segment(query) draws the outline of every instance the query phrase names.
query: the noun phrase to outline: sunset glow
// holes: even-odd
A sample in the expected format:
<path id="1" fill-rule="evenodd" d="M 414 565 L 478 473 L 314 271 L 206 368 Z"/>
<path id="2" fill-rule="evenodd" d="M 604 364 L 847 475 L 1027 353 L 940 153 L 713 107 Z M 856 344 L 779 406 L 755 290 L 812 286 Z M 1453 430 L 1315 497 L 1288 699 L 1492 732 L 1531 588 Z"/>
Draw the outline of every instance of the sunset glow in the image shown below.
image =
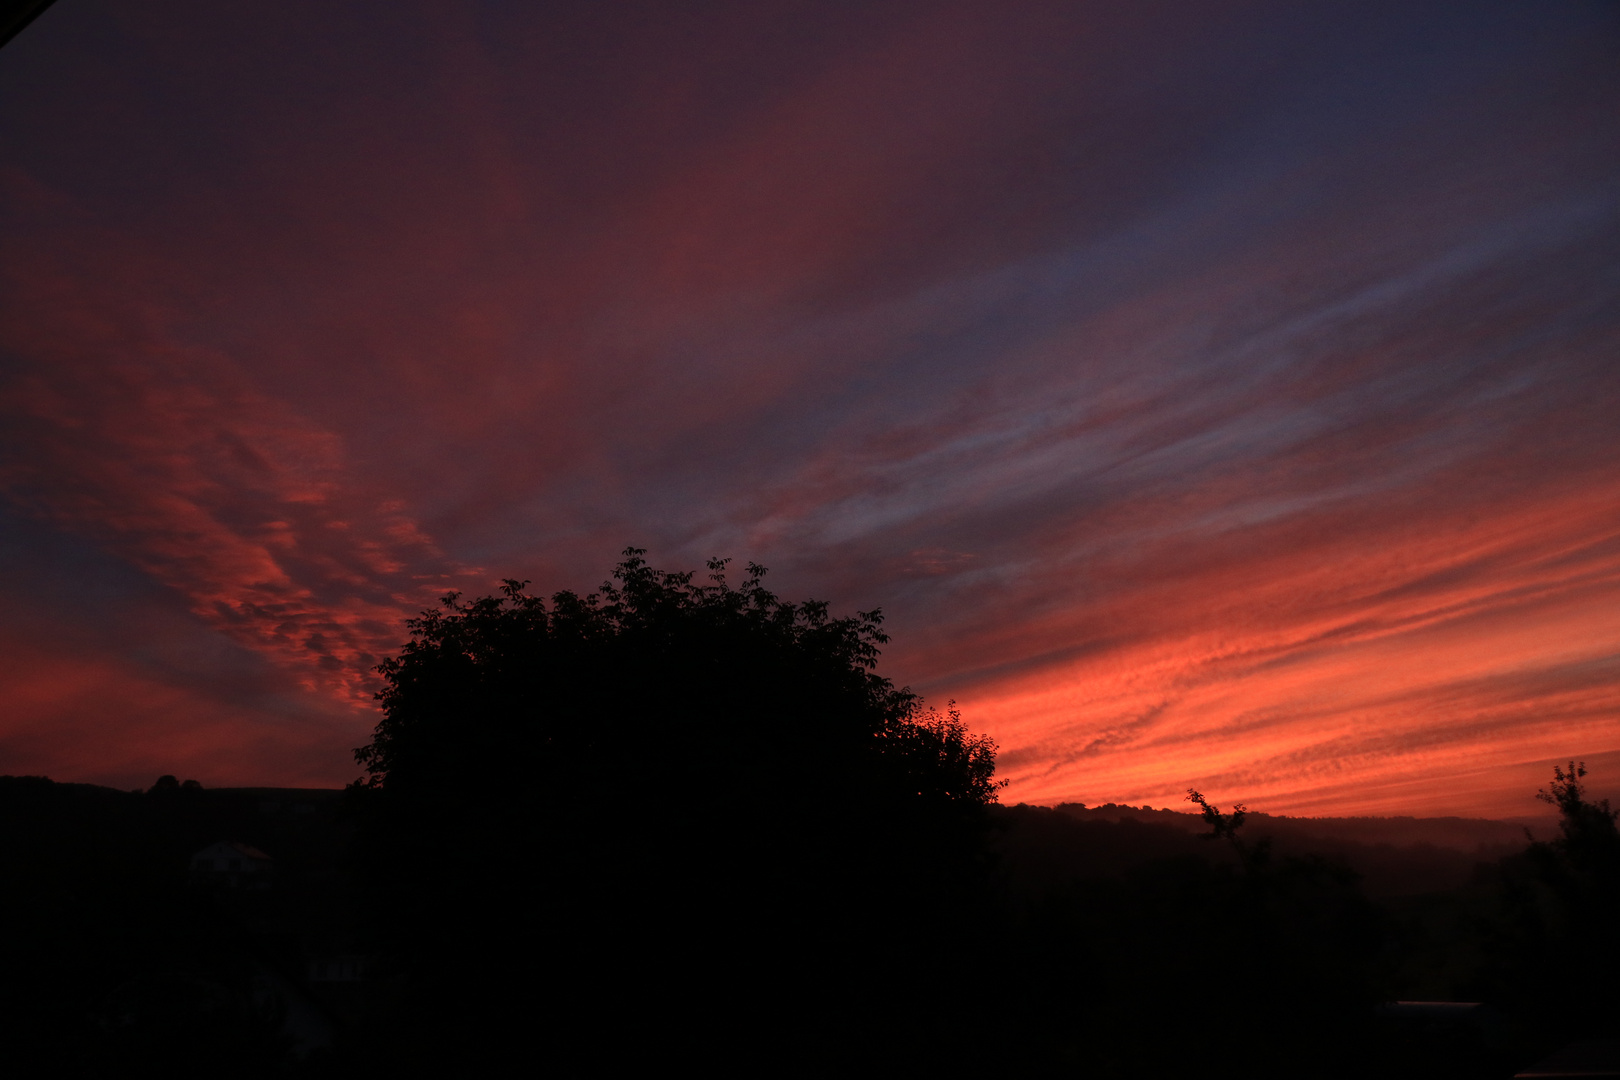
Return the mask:
<path id="1" fill-rule="evenodd" d="M 1550 761 L 1588 760 L 1596 794 L 1620 793 L 1620 7 L 1595 3 L 723 5 L 134 5 L 57 3 L 0 55 L 0 771 L 134 787 L 171 772 L 218 784 L 341 785 L 375 720 L 373 666 L 401 646 L 404 620 L 452 589 L 477 595 L 519 576 L 539 592 L 592 588 L 631 543 L 657 567 L 695 569 L 715 555 L 767 565 L 776 591 L 884 613 L 892 640 L 880 670 L 997 739 L 1006 801 L 1176 804 L 1188 787 L 1272 813 L 1531 815 Z"/>

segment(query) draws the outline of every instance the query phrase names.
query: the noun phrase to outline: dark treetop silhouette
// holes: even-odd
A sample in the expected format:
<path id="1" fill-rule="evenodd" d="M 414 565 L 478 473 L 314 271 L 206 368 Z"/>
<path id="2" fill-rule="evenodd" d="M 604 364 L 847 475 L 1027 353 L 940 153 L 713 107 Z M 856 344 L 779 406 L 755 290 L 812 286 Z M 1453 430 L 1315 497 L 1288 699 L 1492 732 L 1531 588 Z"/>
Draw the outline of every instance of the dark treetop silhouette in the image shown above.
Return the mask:
<path id="1" fill-rule="evenodd" d="M 709 580 L 649 568 L 640 549 L 627 549 L 611 580 L 591 595 L 560 592 L 548 604 L 509 579 L 499 594 L 464 602 L 455 594 L 410 623 L 411 641 L 383 665 L 382 717 L 371 743 L 357 751 L 375 807 L 371 858 L 381 906 L 392 913 L 383 945 L 417 1005 L 445 1037 L 447 1054 L 507 1024 L 541 1036 L 551 1057 L 586 1068 L 613 1068 L 613 1055 L 671 1060 L 791 1045 L 916 1053 L 934 1042 L 938 988 L 971 979 L 972 948 L 939 949 L 941 937 L 961 939 L 982 876 L 979 841 L 986 807 L 995 800 L 994 745 L 873 671 L 884 636 L 877 610 L 835 619 L 824 602 L 785 603 L 762 586 L 763 568 L 751 564 L 740 587 L 727 582 L 724 561 L 711 561 Z M 539 977 L 555 996 L 549 1010 L 503 989 L 522 970 Z"/>
<path id="2" fill-rule="evenodd" d="M 693 584 L 694 574 L 657 571 L 631 547 L 607 584 L 588 596 L 559 592 L 549 612 L 542 599 L 523 592 L 528 583 L 507 579 L 500 595 L 460 604 L 458 593 L 445 596 L 442 609 L 409 621 L 412 637 L 399 656 L 378 666 L 387 686 L 377 695 L 385 712 L 371 743 L 355 752 L 375 785 L 409 786 L 426 773 L 437 784 L 484 780 L 520 747 L 528 764 L 574 794 L 597 783 L 618 787 L 643 767 L 648 748 L 709 760 L 711 769 L 727 762 L 768 766 L 770 791 L 792 796 L 781 780 L 810 772 L 820 794 L 833 773 L 853 768 L 865 780 L 881 774 L 904 798 L 978 806 L 994 802 L 994 748 L 987 738 L 970 736 L 957 716 L 924 712 L 919 696 L 873 673 L 883 635 L 880 611 L 830 619 L 825 602 L 784 603 L 762 586 L 765 569 L 754 564 L 740 589 L 725 582 L 726 559 L 710 561 L 710 584 Z M 655 786 L 673 779 L 661 765 L 636 780 Z M 726 785 L 767 778 L 726 776 Z M 647 704 L 648 712 L 626 712 L 624 704 Z"/>
<path id="3" fill-rule="evenodd" d="M 1587 775 L 1585 762 L 1570 761 L 1567 769 L 1554 765 L 1554 781 L 1546 788 L 1538 791 L 1537 798 L 1559 809 L 1561 837 L 1551 847 L 1583 872 L 1613 874 L 1620 865 L 1620 834 L 1616 831 L 1615 821 L 1620 812 L 1612 809 L 1607 799 L 1588 803 L 1581 780 Z"/>

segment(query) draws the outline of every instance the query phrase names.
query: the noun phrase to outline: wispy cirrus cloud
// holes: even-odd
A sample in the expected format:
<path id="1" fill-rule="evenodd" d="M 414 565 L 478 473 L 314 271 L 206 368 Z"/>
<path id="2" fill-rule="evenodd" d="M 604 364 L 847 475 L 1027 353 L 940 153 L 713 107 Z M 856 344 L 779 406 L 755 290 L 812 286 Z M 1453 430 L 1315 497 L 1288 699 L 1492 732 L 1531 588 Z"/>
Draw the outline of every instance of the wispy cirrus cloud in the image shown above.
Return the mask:
<path id="1" fill-rule="evenodd" d="M 11 510 L 139 575 L 141 611 L 175 600 L 184 618 L 118 618 L 114 637 L 66 629 L 36 646 L 62 693 L 31 683 L 27 746 L 42 762 L 72 760 L 48 732 L 93 728 L 71 685 L 129 686 L 155 739 L 246 754 L 243 731 L 286 732 L 278 762 L 332 752 L 306 718 L 361 732 L 372 664 L 399 644 L 400 621 L 443 591 L 524 575 L 540 590 L 588 587 L 628 542 L 675 566 L 719 553 L 771 564 L 782 590 L 889 613 L 887 671 L 937 697 L 955 696 L 1001 743 L 1011 798 L 1167 800 L 1188 783 L 1277 810 L 1427 806 L 1506 812 L 1526 761 L 1614 749 L 1614 622 L 1620 254 L 1613 18 L 1592 6 L 1277 4 L 1186 10 L 1159 5 L 847 7 L 437 9 L 422 13 L 99 9 L 87 0 L 8 48 L 0 132 L 7 154 L 0 256 L 0 477 Z M 144 626 L 156 637 L 230 642 L 228 679 L 136 645 Z M 181 739 L 161 712 L 225 715 Z M 1437 796 L 1418 779 L 1439 770 L 1467 787 Z"/>

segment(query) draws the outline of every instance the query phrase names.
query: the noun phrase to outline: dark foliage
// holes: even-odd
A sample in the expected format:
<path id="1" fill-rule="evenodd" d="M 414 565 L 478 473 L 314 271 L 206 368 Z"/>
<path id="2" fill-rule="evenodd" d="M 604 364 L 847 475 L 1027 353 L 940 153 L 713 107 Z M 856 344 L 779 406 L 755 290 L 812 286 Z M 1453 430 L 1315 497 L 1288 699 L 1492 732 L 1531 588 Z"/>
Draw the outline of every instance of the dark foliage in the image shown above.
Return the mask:
<path id="1" fill-rule="evenodd" d="M 165 777 L 143 794 L 29 777 L 0 777 L 0 1006 L 6 1021 L 5 1064 L 15 1076 L 133 1073 L 172 1076 L 279 1076 L 298 1068 L 276 988 L 301 984 L 305 950 L 350 932 L 355 912 L 345 887 L 346 831 L 329 811 L 289 817 L 263 814 L 257 793 L 206 791 Z M 257 845 L 277 854 L 278 884 L 268 895 L 229 895 L 199 884 L 187 871 L 190 854 L 225 837 Z"/>
<path id="2" fill-rule="evenodd" d="M 872 671 L 884 639 L 877 611 L 834 619 L 823 602 L 785 603 L 763 587 L 757 566 L 734 588 L 716 560 L 707 583 L 650 568 L 633 548 L 598 593 L 557 593 L 549 605 L 510 580 L 500 594 L 463 603 L 455 594 L 411 623 L 412 641 L 383 666 L 382 721 L 357 757 L 370 773 L 373 821 L 369 856 L 385 921 L 379 946 L 394 965 L 401 996 L 399 1041 L 419 1054 L 509 1049 L 493 1032 L 511 1032 L 567 1068 L 608 1073 L 641 1062 L 706 1062 L 788 1052 L 805 1068 L 855 1054 L 939 1055 L 948 1013 L 935 988 L 982 982 L 982 949 L 938 947 L 941 941 L 969 939 L 983 871 L 978 842 L 985 807 L 994 800 L 993 746 Z M 528 975 L 537 991 L 513 995 L 512 978 Z"/>
<path id="3" fill-rule="evenodd" d="M 1553 782 L 1537 796 L 1560 811 L 1560 837 L 1549 841 L 1533 841 L 1521 857 L 1505 860 L 1499 868 L 1499 904 L 1487 925 L 1490 931 L 1480 980 L 1488 993 L 1505 1002 L 1535 1028 L 1566 1038 L 1601 1036 L 1620 1039 L 1620 991 L 1613 974 L 1620 965 L 1620 831 L 1616 827 L 1617 812 L 1605 801 L 1593 803 L 1584 798 L 1585 763 L 1570 762 L 1567 770 L 1555 766 Z"/>
<path id="4" fill-rule="evenodd" d="M 1007 1064 L 1017 1074 L 1128 1077 L 1153 1075 L 1356 1076 L 1370 1064 L 1369 1037 L 1378 990 L 1377 953 L 1384 925 L 1378 911 L 1360 894 L 1354 874 L 1341 864 L 1312 857 L 1271 857 L 1264 846 L 1239 844 L 1232 815 L 1221 815 L 1220 837 L 1232 842 L 1211 848 L 1178 826 L 1133 820 L 1084 822 L 1057 810 L 1019 806 L 1000 812 L 1001 850 L 1009 873 L 1002 926 L 1004 990 L 995 1001 L 997 1040 Z"/>
<path id="5" fill-rule="evenodd" d="M 1557 808 L 1560 813 L 1560 839 L 1536 848 L 1560 864 L 1562 870 L 1586 879 L 1595 888 L 1613 890 L 1620 882 L 1620 831 L 1616 827 L 1617 812 L 1606 799 L 1595 803 L 1586 801 L 1584 785 L 1580 781 L 1588 774 L 1584 763 L 1571 761 L 1567 770 L 1554 765 L 1554 779 L 1549 787 L 1538 792 L 1537 798 Z"/>
<path id="6" fill-rule="evenodd" d="M 537 831 L 492 816 L 457 819 L 469 830 L 506 837 L 508 854 L 497 865 L 435 882 L 428 847 L 403 840 L 379 878 L 421 887 L 359 905 L 347 889 L 349 814 L 372 815 L 369 856 L 392 830 L 385 788 L 333 793 L 206 791 L 169 783 L 135 794 L 29 778 L 0 778 L 0 848 L 9 886 L 0 893 L 0 1000 L 8 1020 L 7 1064 L 21 1076 L 155 1070 L 167 1075 L 364 1075 L 483 1071 L 480 1055 L 517 1044 L 541 1073 L 592 1075 L 701 1058 L 715 1074 L 885 1070 L 906 1075 L 1240 1075 L 1262 1077 L 1505 1077 L 1569 1041 L 1614 1034 L 1612 841 L 1603 840 L 1607 809 L 1584 798 L 1577 765 L 1555 780 L 1568 829 L 1509 858 L 1479 864 L 1474 881 L 1423 893 L 1399 888 L 1368 902 L 1346 862 L 1312 856 L 1287 834 L 1261 859 L 1258 813 L 1213 845 L 1198 838 L 1199 818 L 1128 808 L 987 807 L 998 883 L 987 900 L 980 874 L 933 906 L 851 909 L 874 918 L 841 941 L 823 911 L 774 908 L 788 932 L 734 904 L 718 919 L 704 909 L 726 899 L 701 887 L 690 904 L 667 891 L 691 881 L 625 871 L 586 892 L 604 911 L 588 912 L 554 862 L 531 867 Z M 275 888 L 236 896 L 187 879 L 187 855 L 225 836 L 276 854 Z M 268 978 L 325 1013 L 338 1042 L 328 1053 L 295 1051 L 286 994 L 265 995 Z M 395 961 L 358 984 L 325 987 L 303 979 L 306 957 L 340 953 Z M 1490 1002 L 1463 1022 L 1378 1014 L 1376 1003 L 1394 998 Z M 707 832 L 722 837 L 769 815 L 731 803 Z M 1387 845 L 1342 848 L 1358 869 L 1391 858 Z M 748 898 L 771 897 L 740 865 L 733 872 Z M 392 957 L 376 956 L 381 928 L 394 935 Z M 870 900 L 898 883 L 880 869 Z"/>
<path id="7" fill-rule="evenodd" d="M 1134 808 L 1012 807 L 996 811 L 1004 891 L 998 963 L 1002 989 L 985 1010 L 989 1035 L 1003 1050 L 1002 1066 L 1019 1074 L 1113 1076 L 1200 1074 L 1269 1077 L 1505 1078 L 1574 1039 L 1615 1038 L 1620 1005 L 1611 974 L 1620 958 L 1616 929 L 1620 860 L 1612 809 L 1584 798 L 1581 766 L 1572 763 L 1544 794 L 1562 811 L 1560 837 L 1512 855 L 1478 862 L 1472 880 L 1414 890 L 1389 877 L 1382 902 L 1368 900 L 1346 859 L 1421 883 L 1430 878 L 1389 845 L 1336 845 L 1342 858 L 1305 854 L 1300 836 L 1247 838 L 1260 815 L 1225 813 L 1194 791 L 1206 831 L 1196 835 L 1193 817 Z M 1486 1002 L 1488 1007 L 1455 1017 L 1394 1015 L 1379 1003 L 1396 1000 Z"/>

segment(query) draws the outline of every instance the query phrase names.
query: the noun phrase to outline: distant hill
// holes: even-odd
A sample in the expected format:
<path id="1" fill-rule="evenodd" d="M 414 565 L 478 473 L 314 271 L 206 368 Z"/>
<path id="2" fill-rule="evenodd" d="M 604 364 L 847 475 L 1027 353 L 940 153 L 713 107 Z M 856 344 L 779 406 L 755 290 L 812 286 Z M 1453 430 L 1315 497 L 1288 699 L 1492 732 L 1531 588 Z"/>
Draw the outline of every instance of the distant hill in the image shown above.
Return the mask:
<path id="1" fill-rule="evenodd" d="M 159 842 L 164 858 L 177 861 L 204 844 L 223 839 L 250 842 L 277 857 L 300 855 L 325 828 L 308 826 L 331 821 L 343 793 L 340 789 L 224 788 L 176 793 L 161 799 L 85 784 L 56 784 L 42 778 L 0 777 L 0 805 L 27 811 L 12 819 L 38 842 L 50 834 L 84 836 L 85 830 L 123 832 L 137 825 L 143 843 Z M 1437 893 L 1465 886 L 1501 858 L 1526 849 L 1525 823 L 1456 817 L 1296 817 L 1251 813 L 1241 832 L 1246 841 L 1269 840 L 1278 857 L 1318 855 L 1353 868 L 1368 895 L 1384 898 Z M 1157 860 L 1190 857 L 1219 861 L 1232 858 L 1227 846 L 1202 839 L 1206 827 L 1199 814 L 1165 808 L 1067 803 L 1052 807 L 1014 806 L 993 808 L 1004 871 L 1018 888 L 1036 891 L 1075 878 L 1109 878 Z M 1556 834 L 1556 818 L 1531 825 L 1538 838 Z M 150 812 L 163 809 L 161 829 Z"/>
<path id="2" fill-rule="evenodd" d="M 1386 844 L 1400 846 L 1428 845 L 1492 857 L 1525 846 L 1524 823 L 1450 816 L 1429 818 L 1409 817 L 1297 817 L 1251 812 L 1244 827 L 1244 836 L 1273 838 L 1278 844 L 1308 839 L 1367 845 Z M 1196 812 L 1112 804 L 1095 807 L 1066 802 L 1052 808 L 1078 820 L 1131 820 L 1161 824 L 1194 832 L 1207 831 L 1200 815 Z M 1556 828 L 1556 818 L 1549 816 L 1538 831 L 1549 833 Z"/>
<path id="3" fill-rule="evenodd" d="M 1251 813 L 1240 834 L 1250 843 L 1268 839 L 1278 857 L 1315 855 L 1343 863 L 1356 872 L 1369 896 L 1394 897 L 1441 892 L 1464 886 L 1501 858 L 1523 851 L 1528 844 L 1522 823 L 1453 817 L 1429 818 L 1395 817 L 1298 818 Z M 1038 892 L 1069 879 L 1111 876 L 1157 860 L 1191 856 L 1219 860 L 1233 858 L 1225 845 L 1201 838 L 1208 830 L 1198 813 L 1124 805 L 1035 807 L 1020 805 L 998 809 L 999 847 L 1008 873 L 1020 887 Z M 1551 835 L 1551 826 L 1537 830 L 1537 835 Z"/>

